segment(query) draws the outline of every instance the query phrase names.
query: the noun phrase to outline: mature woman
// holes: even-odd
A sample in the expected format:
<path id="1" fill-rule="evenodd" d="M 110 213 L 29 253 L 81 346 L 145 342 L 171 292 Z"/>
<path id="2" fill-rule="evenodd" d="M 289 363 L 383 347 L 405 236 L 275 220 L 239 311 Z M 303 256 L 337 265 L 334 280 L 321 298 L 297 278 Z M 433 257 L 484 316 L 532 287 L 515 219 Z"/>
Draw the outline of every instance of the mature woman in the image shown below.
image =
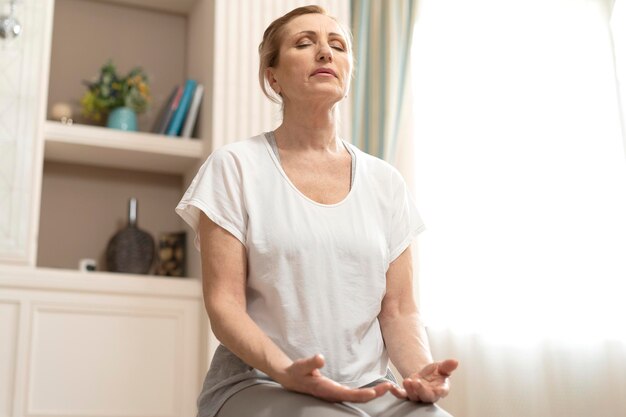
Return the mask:
<path id="1" fill-rule="evenodd" d="M 366 154 L 337 136 L 337 105 L 348 93 L 353 64 L 349 32 L 318 6 L 300 7 L 273 22 L 266 30 L 260 48 L 260 82 L 267 97 L 270 87 L 283 104 L 283 123 L 274 131 L 232 143 L 215 151 L 202 166 L 176 210 L 196 231 L 196 246 L 201 250 L 204 300 L 214 334 L 220 341 L 198 401 L 199 417 L 296 416 L 450 416 L 432 403 L 448 393 L 448 377 L 457 366 L 456 360 L 433 362 L 413 297 L 410 243 L 424 226 L 398 171 L 384 161 Z M 403 378 L 399 385 L 387 367 L 390 358 Z"/>

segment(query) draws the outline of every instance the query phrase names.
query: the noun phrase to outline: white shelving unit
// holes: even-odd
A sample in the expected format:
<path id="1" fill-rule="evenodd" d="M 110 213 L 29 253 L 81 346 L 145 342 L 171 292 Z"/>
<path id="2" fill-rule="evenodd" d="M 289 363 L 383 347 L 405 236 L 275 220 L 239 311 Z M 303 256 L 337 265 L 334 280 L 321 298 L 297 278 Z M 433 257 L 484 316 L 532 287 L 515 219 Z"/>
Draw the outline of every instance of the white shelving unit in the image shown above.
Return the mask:
<path id="1" fill-rule="evenodd" d="M 50 67 L 47 72 L 46 119 L 41 122 L 42 168 L 35 265 L 40 268 L 75 269 L 79 260 L 86 257 L 96 259 L 99 271 L 105 270 L 104 253 L 108 239 L 125 224 L 125 208 L 129 197 L 137 198 L 139 205 L 139 227 L 151 234 L 157 243 L 161 233 L 190 231 L 174 212 L 174 208 L 200 165 L 213 148 L 211 89 L 213 75 L 212 66 L 212 43 L 216 2 L 208 0 L 45 0 L 52 5 L 52 29 L 49 36 Z M 121 75 L 135 66 L 141 66 L 149 76 L 152 98 L 149 110 L 139 116 L 139 132 L 130 132 L 93 125 L 79 114 L 80 106 L 78 102 L 85 90 L 83 82 L 98 74 L 98 67 L 111 58 Z M 206 87 L 193 138 L 174 137 L 150 132 L 172 89 L 187 79 L 193 79 Z M 59 101 L 69 104 L 76 116 L 71 126 L 51 119 L 50 107 Z M 199 278 L 199 261 L 188 232 L 186 274 L 189 278 Z M 83 50 L 85 38 L 89 38 L 89 48 Z M 57 245 L 59 237 L 65 240 L 66 245 Z"/>
<path id="2" fill-rule="evenodd" d="M 202 158 L 202 143 L 198 140 L 139 132 L 128 132 L 102 127 L 83 125 L 68 125 L 53 121 L 46 121 L 44 133 L 45 141 L 45 160 L 59 162 L 70 163 L 162 173 L 183 175 Z"/>
<path id="3" fill-rule="evenodd" d="M 181 278 L 105 272 L 104 256 L 108 239 L 125 224 L 128 197 L 136 197 L 139 202 L 139 227 L 153 235 L 157 244 L 160 234 L 187 230 L 173 210 L 200 163 L 212 150 L 212 106 L 201 106 L 194 140 L 147 133 L 163 103 L 165 94 L 190 77 L 209 87 L 212 79 L 211 49 L 205 48 L 214 28 L 214 0 L 21 0 L 16 13 L 23 26 L 23 36 L 0 52 L 6 67 L 0 74 L 3 103 L 8 110 L 0 113 L 0 139 L 10 138 L 10 144 L 0 146 L 0 341 L 0 416 L 146 416 L 179 417 L 195 414 L 195 403 L 208 363 L 209 331 L 203 304 L 198 262 L 188 244 L 187 277 Z M 122 74 L 128 65 L 141 65 L 154 70 L 151 87 L 154 108 L 140 119 L 140 132 L 129 132 L 79 123 L 68 125 L 49 120 L 49 106 L 56 102 L 70 103 L 77 116 L 77 103 L 85 89 L 81 84 L 108 58 L 115 60 Z M 78 260 L 91 257 L 98 262 L 98 272 L 78 272 Z M 207 93 L 205 103 L 213 100 Z"/>

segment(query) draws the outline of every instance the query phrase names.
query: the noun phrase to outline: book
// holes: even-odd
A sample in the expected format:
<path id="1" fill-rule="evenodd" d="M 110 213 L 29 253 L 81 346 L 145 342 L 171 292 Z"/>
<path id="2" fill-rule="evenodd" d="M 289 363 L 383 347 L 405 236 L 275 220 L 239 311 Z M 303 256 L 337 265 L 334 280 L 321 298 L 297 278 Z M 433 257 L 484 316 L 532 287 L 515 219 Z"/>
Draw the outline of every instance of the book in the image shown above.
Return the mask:
<path id="1" fill-rule="evenodd" d="M 172 118 L 172 117 L 178 106 L 182 95 L 183 89 L 181 86 L 175 86 L 167 102 L 157 120 L 154 126 L 153 133 L 161 134 L 165 134 L 167 128 Z"/>
<path id="2" fill-rule="evenodd" d="M 197 82 L 192 79 L 188 79 L 185 84 L 184 90 L 178 106 L 172 117 L 172 119 L 167 129 L 166 134 L 170 136 L 179 136 L 181 132 L 183 123 L 189 109 L 193 95 Z"/>
<path id="3" fill-rule="evenodd" d="M 181 137 L 186 138 L 190 138 L 197 120 L 198 112 L 202 97 L 203 96 L 204 88 L 202 84 L 197 84 L 185 122 L 182 130 Z"/>

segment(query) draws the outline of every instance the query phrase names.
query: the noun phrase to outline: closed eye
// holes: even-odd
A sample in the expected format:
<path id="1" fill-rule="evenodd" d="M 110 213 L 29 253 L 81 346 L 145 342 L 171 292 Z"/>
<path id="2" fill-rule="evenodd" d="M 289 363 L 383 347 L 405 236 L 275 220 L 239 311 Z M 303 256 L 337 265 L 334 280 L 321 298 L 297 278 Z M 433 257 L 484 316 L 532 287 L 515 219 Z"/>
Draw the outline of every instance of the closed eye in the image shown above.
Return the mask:
<path id="1" fill-rule="evenodd" d="M 336 50 L 344 52 L 346 50 L 344 45 L 341 41 L 337 40 L 332 40 L 330 43 L 331 48 L 335 49 Z"/>

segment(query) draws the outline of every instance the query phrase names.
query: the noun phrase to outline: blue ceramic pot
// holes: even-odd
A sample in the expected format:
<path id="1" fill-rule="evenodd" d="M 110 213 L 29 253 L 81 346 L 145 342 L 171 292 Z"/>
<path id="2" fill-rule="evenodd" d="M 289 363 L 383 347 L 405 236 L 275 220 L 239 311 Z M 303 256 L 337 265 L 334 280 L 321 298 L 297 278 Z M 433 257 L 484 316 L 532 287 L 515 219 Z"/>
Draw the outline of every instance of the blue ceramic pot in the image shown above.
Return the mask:
<path id="1" fill-rule="evenodd" d="M 135 112 L 131 108 L 127 107 L 119 107 L 111 111 L 108 117 L 107 124 L 108 127 L 127 131 L 137 131 L 137 118 Z"/>

